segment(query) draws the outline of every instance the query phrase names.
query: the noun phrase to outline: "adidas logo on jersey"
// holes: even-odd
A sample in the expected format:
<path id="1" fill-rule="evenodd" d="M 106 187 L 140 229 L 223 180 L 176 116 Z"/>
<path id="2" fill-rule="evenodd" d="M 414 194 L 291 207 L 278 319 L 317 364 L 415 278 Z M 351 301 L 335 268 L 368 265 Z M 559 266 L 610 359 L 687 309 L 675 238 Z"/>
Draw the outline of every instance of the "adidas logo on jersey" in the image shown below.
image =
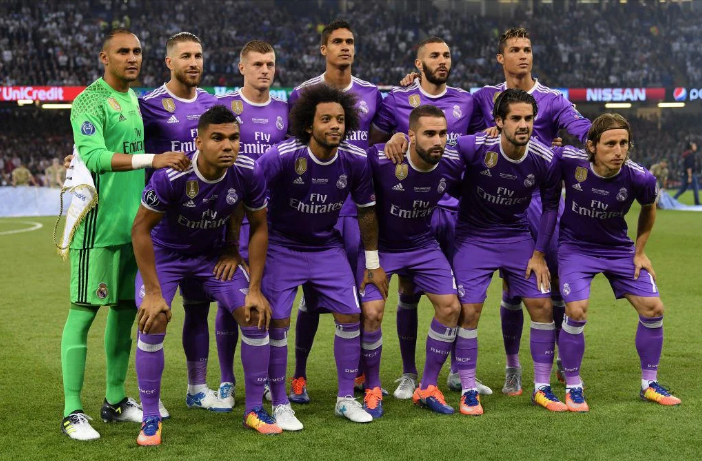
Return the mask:
<path id="1" fill-rule="evenodd" d="M 404 191 L 404 189 L 401 183 L 399 183 L 393 187 L 392 190 L 397 191 Z"/>
<path id="2" fill-rule="evenodd" d="M 573 188 L 577 190 L 581 191 L 583 190 L 580 184 L 581 183 L 577 183 L 573 185 Z"/>
<path id="3" fill-rule="evenodd" d="M 293 182 L 293 184 L 302 185 L 304 185 L 305 184 L 301 177 L 297 177 Z"/>
<path id="4" fill-rule="evenodd" d="M 192 208 L 196 207 L 196 204 L 192 201 L 194 200 L 190 200 L 182 205 L 185 207 L 189 207 Z"/>
<path id="5" fill-rule="evenodd" d="M 481 174 L 489 177 L 493 176 L 492 175 L 489 169 L 488 169 L 481 171 L 480 175 Z"/>
<path id="6" fill-rule="evenodd" d="M 179 123 L 179 120 L 175 117 L 177 116 L 173 115 L 168 119 L 167 123 L 170 124 L 175 123 Z"/>
<path id="7" fill-rule="evenodd" d="M 120 122 L 125 121 L 127 120 L 125 116 L 124 115 L 120 113 L 120 115 L 118 121 Z"/>

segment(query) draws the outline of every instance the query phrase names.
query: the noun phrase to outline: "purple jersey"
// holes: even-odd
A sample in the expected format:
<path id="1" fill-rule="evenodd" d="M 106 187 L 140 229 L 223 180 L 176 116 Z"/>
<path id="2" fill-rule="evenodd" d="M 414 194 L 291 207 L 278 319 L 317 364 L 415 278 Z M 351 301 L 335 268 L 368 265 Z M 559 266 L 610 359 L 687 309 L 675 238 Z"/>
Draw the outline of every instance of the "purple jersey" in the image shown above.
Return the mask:
<path id="1" fill-rule="evenodd" d="M 403 162 L 397 165 L 393 164 L 391 160 L 387 159 L 383 151 L 385 144 L 377 144 L 369 149 L 368 158 L 372 171 L 377 200 L 377 209 L 379 225 L 379 241 L 380 251 L 409 251 L 437 244 L 431 228 L 431 216 L 440 199 L 449 188 L 458 183 L 465 168 L 463 161 L 456 151 L 448 148 L 439 162 L 430 171 L 420 171 L 413 165 L 408 151 Z"/>
<path id="2" fill-rule="evenodd" d="M 288 107 L 286 102 L 271 96 L 266 103 L 254 103 L 246 99 L 239 89 L 217 97 L 217 102 L 231 109 L 238 118 L 240 126 L 240 153 L 256 160 L 270 147 L 284 140 L 288 129 Z"/>
<path id="3" fill-rule="evenodd" d="M 534 121 L 533 138 L 546 145 L 550 146 L 554 138 L 558 137 L 558 131 L 563 128 L 570 134 L 577 137 L 581 142 L 585 143 L 591 122 L 577 111 L 574 105 L 564 98 L 562 94 L 541 84 L 535 79 L 535 86 L 527 92 L 535 98 L 538 110 L 537 116 Z M 495 126 L 495 122 L 492 113 L 495 99 L 499 93 L 505 90 L 506 82 L 495 86 L 485 86 L 473 94 L 475 105 L 472 125 L 482 129 Z"/>
<path id="4" fill-rule="evenodd" d="M 375 204 L 371 173 L 367 161 L 366 151 L 343 141 L 332 160 L 323 162 L 313 155 L 308 146 L 293 138 L 270 148 L 257 162 L 264 172 L 270 193 L 269 234 L 269 241 L 297 251 L 317 251 L 342 246 L 342 241 L 335 227 L 343 204 L 349 195 L 358 206 L 367 207 Z"/>
<path id="5" fill-rule="evenodd" d="M 167 151 L 192 152 L 196 151 L 195 140 L 197 133 L 197 126 L 201 114 L 216 104 L 216 98 L 198 87 L 195 98 L 189 100 L 180 98 L 170 93 L 165 84 L 139 99 L 141 113 L 144 121 L 145 135 L 145 152 L 159 154 Z"/>
<path id="6" fill-rule="evenodd" d="M 540 189 L 546 210 L 552 210 L 555 219 L 560 188 L 560 183 L 553 159 L 553 152 L 544 145 L 533 139 L 528 142 L 525 154 L 520 160 L 511 160 L 503 151 L 500 143 L 501 137 L 489 138 L 482 134 L 459 137 L 456 148 L 467 165 L 462 184 L 461 199 L 456 233 L 458 240 L 472 239 L 484 242 L 501 244 L 521 241 L 532 238 L 526 218 L 526 210 L 530 203 L 534 189 Z"/>
<path id="7" fill-rule="evenodd" d="M 169 168 L 157 170 L 144 190 L 142 197 L 142 205 L 153 211 L 165 214 L 164 219 L 150 232 L 155 245 L 188 255 L 203 254 L 223 244 L 225 235 L 225 229 L 231 215 L 242 201 L 245 207 L 252 210 L 262 209 L 267 205 L 266 184 L 262 170 L 251 159 L 244 156 L 237 157 L 235 164 L 225 172 L 224 176 L 217 180 L 206 180 L 197 169 L 197 158 L 200 152 L 188 154 L 192 161 L 191 167 L 183 173 Z"/>
<path id="8" fill-rule="evenodd" d="M 565 184 L 566 195 L 564 212 L 560 222 L 560 244 L 571 244 L 585 251 L 598 254 L 611 255 L 613 250 L 621 250 L 627 253 L 634 252 L 634 244 L 627 234 L 627 224 L 624 217 L 635 199 L 642 205 L 654 204 L 658 192 L 656 179 L 648 170 L 630 160 L 626 161 L 619 172 L 614 177 L 606 178 L 597 175 L 593 169 L 586 152 L 567 146 L 557 151 L 560 174 Z"/>

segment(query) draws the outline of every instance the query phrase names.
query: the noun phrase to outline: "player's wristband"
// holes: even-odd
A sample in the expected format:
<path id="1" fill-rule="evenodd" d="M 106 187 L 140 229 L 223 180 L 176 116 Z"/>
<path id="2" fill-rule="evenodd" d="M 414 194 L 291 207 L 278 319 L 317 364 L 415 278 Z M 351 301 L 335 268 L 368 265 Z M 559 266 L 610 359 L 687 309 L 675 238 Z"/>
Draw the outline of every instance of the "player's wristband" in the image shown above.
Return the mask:
<path id="1" fill-rule="evenodd" d="M 132 165 L 132 169 L 135 170 L 141 169 L 148 168 L 152 167 L 153 161 L 155 154 L 134 154 L 131 159 Z"/>
<path id="2" fill-rule="evenodd" d="M 379 253 L 376 249 L 375 251 L 365 251 L 365 260 L 366 260 L 365 264 L 367 269 L 371 270 L 380 268 L 379 259 Z"/>

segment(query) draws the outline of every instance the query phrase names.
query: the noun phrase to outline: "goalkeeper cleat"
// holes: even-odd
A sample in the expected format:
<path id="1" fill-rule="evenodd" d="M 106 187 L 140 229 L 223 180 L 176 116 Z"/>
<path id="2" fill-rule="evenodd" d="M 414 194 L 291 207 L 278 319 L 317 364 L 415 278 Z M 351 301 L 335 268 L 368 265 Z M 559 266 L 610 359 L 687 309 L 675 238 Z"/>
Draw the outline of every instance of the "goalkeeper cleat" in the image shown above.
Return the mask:
<path id="1" fill-rule="evenodd" d="M 262 434 L 269 435 L 273 435 L 282 433 L 282 429 L 276 422 L 276 420 L 271 417 L 262 406 L 256 406 L 249 413 L 244 415 L 243 423 L 244 427 L 254 430 Z"/>
<path id="2" fill-rule="evenodd" d="M 101 417 L 104 422 L 135 422 L 140 423 L 143 417 L 143 413 L 140 405 L 132 398 L 125 397 L 118 403 L 114 405 L 109 404 L 105 398 L 101 411 Z"/>
<path id="3" fill-rule="evenodd" d="M 535 390 L 532 396 L 532 403 L 553 412 L 561 412 L 568 411 L 568 407 L 557 398 L 553 393 L 550 386 L 541 386 L 539 389 Z"/>
<path id="4" fill-rule="evenodd" d="M 63 433 L 75 440 L 86 441 L 99 439 L 100 435 L 88 422 L 92 419 L 80 410 L 76 410 L 63 419 L 61 427 Z"/>
<path id="5" fill-rule="evenodd" d="M 137 444 L 141 446 L 156 446 L 161 444 L 162 423 L 159 417 L 148 417 L 142 424 L 141 430 L 137 439 Z"/>
<path id="6" fill-rule="evenodd" d="M 442 414 L 452 414 L 456 411 L 452 407 L 447 404 L 443 395 L 437 387 L 433 385 L 429 385 L 426 389 L 416 388 L 413 395 L 413 403 L 423 408 L 427 408 L 434 412 Z"/>
<path id="7" fill-rule="evenodd" d="M 644 390 L 643 388 L 640 392 L 640 399 L 647 401 L 651 401 L 666 406 L 675 406 L 681 404 L 681 400 L 678 398 L 670 394 L 669 390 L 665 388 L 655 381 L 649 383 L 649 386 Z"/>
<path id="8" fill-rule="evenodd" d="M 574 412 L 579 412 L 584 413 L 589 412 L 589 407 L 584 397 L 582 387 L 578 387 L 574 388 L 568 388 L 566 391 L 566 405 L 569 411 Z"/>

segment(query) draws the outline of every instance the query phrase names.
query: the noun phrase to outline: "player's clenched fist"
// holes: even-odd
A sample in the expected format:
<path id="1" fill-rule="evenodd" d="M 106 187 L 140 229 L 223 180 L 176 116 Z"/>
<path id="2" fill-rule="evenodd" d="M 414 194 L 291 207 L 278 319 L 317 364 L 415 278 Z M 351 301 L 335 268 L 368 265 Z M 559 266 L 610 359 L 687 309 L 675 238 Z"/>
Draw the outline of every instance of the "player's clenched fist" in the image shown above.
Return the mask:
<path id="1" fill-rule="evenodd" d="M 191 164 L 190 160 L 183 152 L 166 152 L 154 156 L 152 166 L 154 169 L 167 168 L 172 168 L 178 171 L 185 171 Z"/>

